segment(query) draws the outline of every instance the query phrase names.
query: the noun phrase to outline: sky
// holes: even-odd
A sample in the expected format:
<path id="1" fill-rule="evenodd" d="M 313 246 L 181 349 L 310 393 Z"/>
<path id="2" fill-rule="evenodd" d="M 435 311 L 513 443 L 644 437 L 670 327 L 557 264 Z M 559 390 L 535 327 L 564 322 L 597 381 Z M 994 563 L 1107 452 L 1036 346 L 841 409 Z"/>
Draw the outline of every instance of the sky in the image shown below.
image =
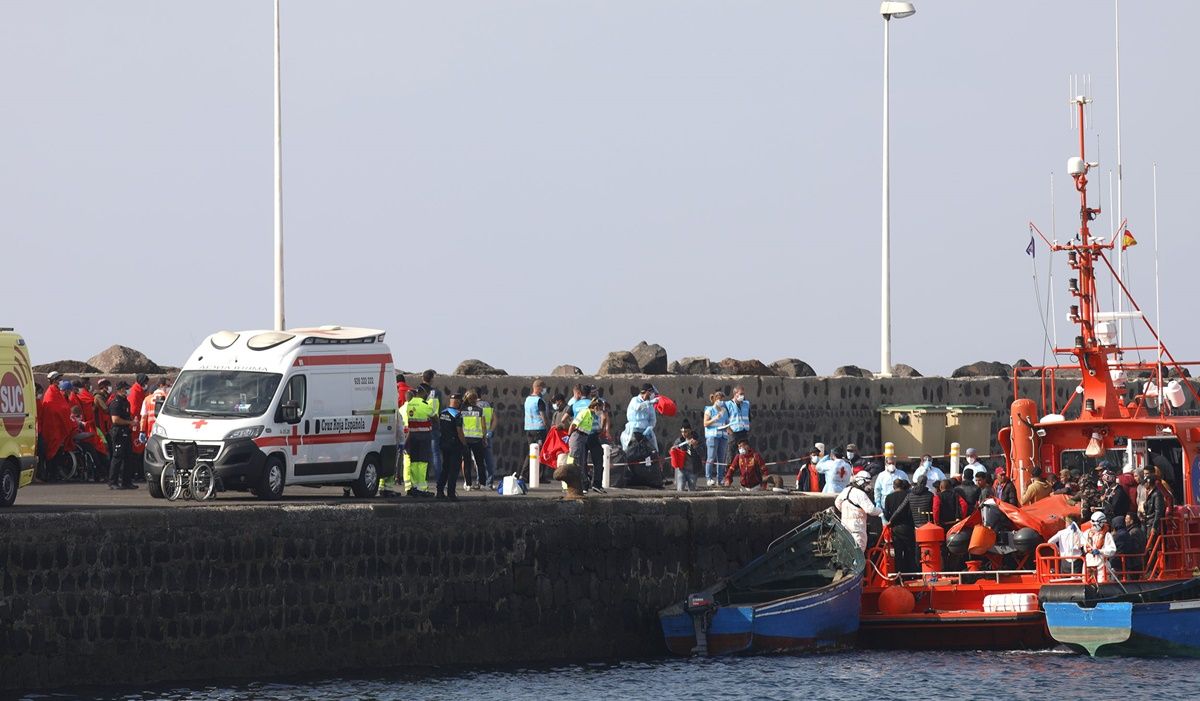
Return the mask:
<path id="1" fill-rule="evenodd" d="M 286 311 L 288 327 L 330 323 L 386 329 L 398 368 L 451 370 L 463 358 L 479 358 L 513 374 L 537 374 L 566 362 L 593 372 L 607 352 L 657 341 L 672 357 L 801 358 L 826 375 L 842 364 L 880 369 L 880 223 L 883 24 L 876 2 L 864 0 L 459 0 L 447 2 L 283 0 L 282 51 Z M 273 322 L 272 4 L 270 0 L 134 1 L 0 0 L 0 220 L 9 293 L 0 323 L 24 334 L 36 362 L 87 358 L 116 342 L 137 348 L 161 364 L 179 365 L 214 330 L 269 328 Z M 1042 322 L 1050 255 L 1040 242 L 1035 260 L 1042 299 L 1035 297 L 1027 222 L 1065 241 L 1077 225 L 1078 202 L 1064 168 L 1076 148 L 1067 104 L 1071 74 L 1090 74 L 1089 160 L 1099 160 L 1091 192 L 1105 210 L 1093 227 L 1106 236 L 1112 225 L 1107 182 L 1117 160 L 1112 1 L 987 3 L 917 0 L 917 15 L 891 23 L 891 132 L 893 360 L 935 375 L 979 359 L 1041 363 L 1046 345 Z M 1186 210 L 1200 168 L 1193 61 L 1200 5 L 1179 1 L 1121 5 L 1121 124 L 1124 214 L 1140 244 L 1129 252 L 1132 293 L 1154 311 L 1152 164 L 1157 163 L 1162 329 L 1177 357 L 1196 357 L 1200 325 L 1188 323 L 1200 243 Z M 1054 260 L 1058 338 L 1069 344 L 1065 259 Z"/>

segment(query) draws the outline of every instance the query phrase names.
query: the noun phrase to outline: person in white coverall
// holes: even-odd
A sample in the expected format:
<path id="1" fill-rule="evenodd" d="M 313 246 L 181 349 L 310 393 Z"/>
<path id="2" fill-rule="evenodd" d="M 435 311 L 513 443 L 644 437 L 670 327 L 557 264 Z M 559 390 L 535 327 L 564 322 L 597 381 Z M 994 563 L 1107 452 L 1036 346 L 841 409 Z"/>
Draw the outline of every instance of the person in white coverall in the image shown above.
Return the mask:
<path id="1" fill-rule="evenodd" d="M 867 540 L 867 522 L 869 516 L 880 516 L 883 512 L 873 502 L 867 490 L 870 478 L 869 472 L 863 471 L 854 475 L 851 484 L 839 493 L 833 505 L 840 510 L 841 520 L 842 525 L 850 532 L 859 548 L 865 551 Z"/>
<path id="2" fill-rule="evenodd" d="M 1117 552 L 1115 542 L 1110 531 L 1106 515 L 1101 511 L 1095 511 L 1091 517 L 1091 528 L 1085 532 L 1083 540 L 1084 560 L 1087 575 L 1091 575 L 1096 583 L 1104 583 L 1110 580 L 1111 565 L 1109 561 Z"/>
<path id="3" fill-rule="evenodd" d="M 895 457 L 886 457 L 883 471 L 877 477 L 873 488 L 875 505 L 882 510 L 885 498 L 894 490 L 894 480 L 899 479 L 910 481 L 908 474 L 896 466 Z M 883 522 L 887 524 L 887 519 L 883 517 Z"/>

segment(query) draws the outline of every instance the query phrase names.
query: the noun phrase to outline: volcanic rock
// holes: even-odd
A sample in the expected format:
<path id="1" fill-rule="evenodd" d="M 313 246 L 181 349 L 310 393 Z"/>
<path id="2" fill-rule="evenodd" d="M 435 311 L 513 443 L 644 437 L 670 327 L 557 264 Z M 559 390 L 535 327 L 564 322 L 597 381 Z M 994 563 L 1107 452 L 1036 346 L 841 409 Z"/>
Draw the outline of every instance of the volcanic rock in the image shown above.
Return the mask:
<path id="1" fill-rule="evenodd" d="M 573 365 L 566 364 L 564 365 L 559 365 L 552 370 L 550 374 L 553 376 L 573 376 L 582 375 L 583 373 L 582 369 Z"/>
<path id="2" fill-rule="evenodd" d="M 1012 376 L 1013 367 L 1003 363 L 995 361 L 979 361 L 974 363 L 960 367 L 952 373 L 952 378 L 970 378 L 999 377 L 1008 378 Z"/>
<path id="3" fill-rule="evenodd" d="M 162 372 L 162 368 L 156 364 L 139 351 L 120 345 L 113 345 L 87 361 L 87 364 L 95 368 L 101 373 L 124 374 L 136 374 L 140 373 L 157 374 Z"/>
<path id="4" fill-rule="evenodd" d="M 85 362 L 74 360 L 62 360 L 55 362 L 39 365 L 33 367 L 34 372 L 41 373 L 47 373 L 55 371 L 60 373 L 69 375 L 90 374 L 98 374 L 103 371 Z"/>
<path id="5" fill-rule="evenodd" d="M 898 363 L 893 365 L 892 370 L 893 377 L 904 378 L 917 378 L 924 376 L 914 368 L 906 364 Z"/>
<path id="6" fill-rule="evenodd" d="M 871 378 L 875 374 L 870 371 L 853 365 L 839 366 L 834 372 L 833 377 L 852 377 Z"/>
<path id="7" fill-rule="evenodd" d="M 784 358 L 771 363 L 770 367 L 774 370 L 776 374 L 782 377 L 815 377 L 816 373 L 810 365 L 801 360 L 793 358 Z"/>
<path id="8" fill-rule="evenodd" d="M 635 358 L 631 352 L 627 351 L 615 351 L 609 353 L 602 362 L 596 374 L 601 375 L 626 374 L 640 374 L 640 369 Z"/>
<path id="9" fill-rule="evenodd" d="M 666 350 L 659 344 L 648 344 L 644 341 L 640 341 L 631 351 L 642 374 L 659 375 L 668 373 L 668 358 Z"/>
<path id="10" fill-rule="evenodd" d="M 719 373 L 720 368 L 707 357 L 702 357 L 690 356 L 670 363 L 668 369 L 671 374 L 688 375 L 711 375 Z"/>
<path id="11" fill-rule="evenodd" d="M 482 361 L 477 359 L 468 359 L 463 361 L 458 365 L 453 374 L 461 376 L 506 376 L 507 372 L 501 369 L 497 369 Z"/>
<path id="12" fill-rule="evenodd" d="M 761 361 L 756 359 L 743 360 L 739 360 L 731 358 L 724 358 L 719 364 L 721 373 L 727 375 L 775 376 L 776 372 Z"/>

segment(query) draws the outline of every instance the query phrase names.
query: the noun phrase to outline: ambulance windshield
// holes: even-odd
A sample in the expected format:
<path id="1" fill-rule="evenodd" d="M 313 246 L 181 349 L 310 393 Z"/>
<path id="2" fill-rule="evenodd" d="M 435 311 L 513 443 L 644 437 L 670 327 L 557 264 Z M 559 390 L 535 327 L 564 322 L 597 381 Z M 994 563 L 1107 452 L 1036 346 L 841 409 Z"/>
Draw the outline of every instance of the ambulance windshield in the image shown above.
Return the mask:
<path id="1" fill-rule="evenodd" d="M 243 371 L 187 370 L 179 375 L 168 397 L 163 409 L 164 415 L 172 416 L 254 417 L 264 414 L 269 407 L 282 379 L 282 374 Z"/>

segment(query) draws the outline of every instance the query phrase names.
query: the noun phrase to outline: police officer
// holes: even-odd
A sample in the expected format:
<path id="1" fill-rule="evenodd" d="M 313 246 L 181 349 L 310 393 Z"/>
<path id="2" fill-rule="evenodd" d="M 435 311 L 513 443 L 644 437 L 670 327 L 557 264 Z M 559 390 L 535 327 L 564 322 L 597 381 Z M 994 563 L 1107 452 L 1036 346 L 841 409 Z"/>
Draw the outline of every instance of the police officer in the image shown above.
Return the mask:
<path id="1" fill-rule="evenodd" d="M 486 419 L 483 408 L 479 404 L 477 392 L 469 391 L 463 396 L 462 423 L 466 448 L 463 458 L 470 457 L 474 463 L 475 486 L 481 488 L 491 483 L 491 477 L 487 472 L 487 465 L 485 449 L 486 435 Z M 472 476 L 472 470 L 467 467 L 464 480 L 469 486 Z"/>
<path id="2" fill-rule="evenodd" d="M 107 408 L 111 417 L 112 425 L 109 436 L 110 454 L 109 489 L 137 489 L 132 483 L 131 471 L 134 467 L 131 461 L 133 420 L 127 395 L 129 386 L 127 382 L 121 381 L 117 385 Z"/>
<path id="3" fill-rule="evenodd" d="M 439 441 L 442 459 L 442 470 L 437 479 L 436 498 L 441 499 L 457 500 L 456 491 L 456 484 L 462 464 L 463 452 L 466 442 L 463 426 L 463 418 L 459 407 L 463 396 L 456 393 L 449 396 L 448 406 L 439 413 Z"/>
<path id="4" fill-rule="evenodd" d="M 484 422 L 485 440 L 483 444 L 487 476 L 486 488 L 491 489 L 495 487 L 494 482 L 497 472 L 493 450 L 494 436 L 496 417 L 494 409 L 489 402 L 481 398 L 477 400 L 477 404 L 483 413 Z M 481 390 L 476 390 L 477 395 L 482 394 Z"/>

